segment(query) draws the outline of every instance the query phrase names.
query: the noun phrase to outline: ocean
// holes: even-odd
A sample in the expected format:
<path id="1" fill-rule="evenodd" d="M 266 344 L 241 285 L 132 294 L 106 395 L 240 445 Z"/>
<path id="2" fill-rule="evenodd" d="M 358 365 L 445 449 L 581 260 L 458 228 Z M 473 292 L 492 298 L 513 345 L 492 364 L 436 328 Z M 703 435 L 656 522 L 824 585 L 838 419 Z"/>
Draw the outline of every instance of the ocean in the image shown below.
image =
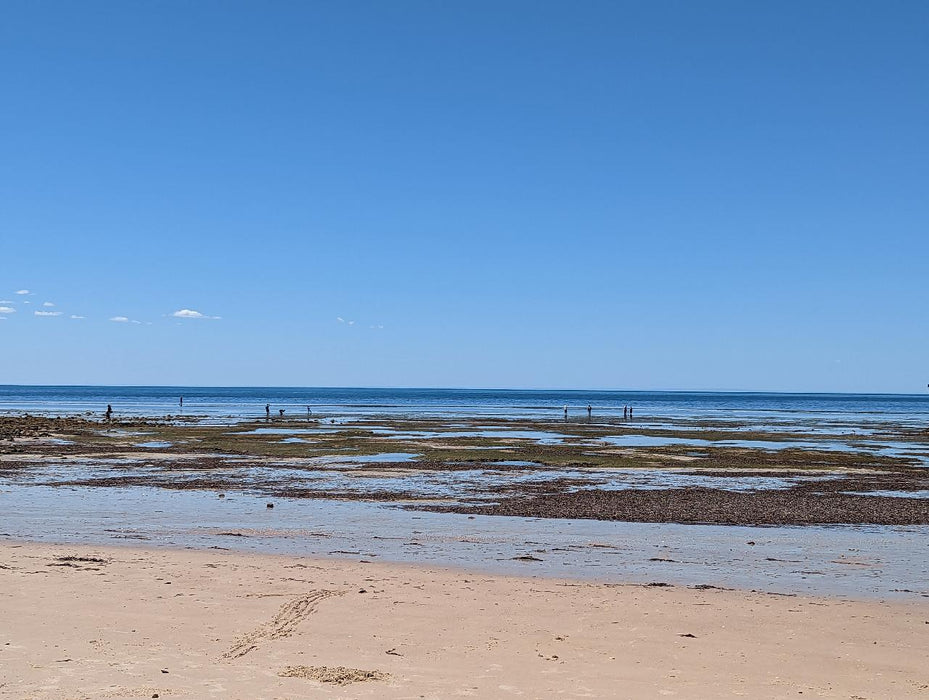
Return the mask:
<path id="1" fill-rule="evenodd" d="M 560 416 L 566 405 L 571 413 L 583 413 L 590 404 L 596 416 L 622 416 L 624 406 L 633 406 L 637 417 L 651 419 L 748 421 L 764 425 L 817 422 L 856 425 L 879 422 L 892 422 L 905 425 L 929 424 L 929 394 L 805 394 L 801 393 L 550 390 L 390 388 L 103 386 L 38 386 L 0 385 L 0 414 L 39 413 L 49 415 L 71 415 L 89 412 L 102 414 L 109 403 L 117 416 L 151 416 L 182 415 L 238 420 L 263 416 L 267 403 L 275 413 L 282 408 L 289 414 L 305 414 L 308 406 L 313 413 L 331 416 L 391 415 L 409 417 L 488 417 L 541 419 Z"/>

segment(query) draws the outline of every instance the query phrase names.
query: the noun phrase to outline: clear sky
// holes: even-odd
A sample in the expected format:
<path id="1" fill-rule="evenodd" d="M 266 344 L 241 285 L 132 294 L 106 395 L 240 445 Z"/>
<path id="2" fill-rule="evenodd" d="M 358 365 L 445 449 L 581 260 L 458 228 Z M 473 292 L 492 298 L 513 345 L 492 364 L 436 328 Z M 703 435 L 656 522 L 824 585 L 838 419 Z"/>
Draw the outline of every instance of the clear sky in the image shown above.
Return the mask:
<path id="1" fill-rule="evenodd" d="M 929 376 L 929 2 L 667 2 L 419 1 L 371 2 L 5 1 L 0 14 L 0 383 L 537 387 L 923 392 Z"/>

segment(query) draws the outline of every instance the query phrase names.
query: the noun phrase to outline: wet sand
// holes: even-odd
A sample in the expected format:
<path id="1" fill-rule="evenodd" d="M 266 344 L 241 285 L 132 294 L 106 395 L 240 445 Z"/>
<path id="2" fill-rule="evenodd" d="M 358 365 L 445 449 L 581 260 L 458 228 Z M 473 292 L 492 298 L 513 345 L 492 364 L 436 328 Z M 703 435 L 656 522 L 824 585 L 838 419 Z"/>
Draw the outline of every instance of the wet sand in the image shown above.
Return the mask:
<path id="1" fill-rule="evenodd" d="M 5 542 L 0 551 L 0 697 L 42 700 L 90 698 L 284 698 L 611 697 L 920 698 L 929 695 L 929 668 L 924 661 L 929 642 L 929 605 L 925 602 L 868 602 L 670 586 L 616 585 L 556 579 L 493 576 L 440 568 L 210 551 L 153 550 Z"/>

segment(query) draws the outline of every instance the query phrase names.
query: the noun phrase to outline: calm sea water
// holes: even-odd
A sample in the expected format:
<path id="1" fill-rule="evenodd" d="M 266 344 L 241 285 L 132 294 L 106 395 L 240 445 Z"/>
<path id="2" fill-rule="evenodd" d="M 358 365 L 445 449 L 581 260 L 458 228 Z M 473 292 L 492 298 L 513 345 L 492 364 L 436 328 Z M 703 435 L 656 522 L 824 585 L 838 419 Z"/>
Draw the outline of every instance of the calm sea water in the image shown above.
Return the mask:
<path id="1" fill-rule="evenodd" d="M 266 403 L 274 413 L 284 408 L 288 415 L 304 415 L 308 405 L 315 415 L 340 416 L 383 414 L 430 417 L 485 416 L 541 418 L 559 416 L 566 405 L 572 413 L 585 413 L 589 403 L 597 415 L 622 415 L 624 405 L 634 406 L 636 415 L 644 419 L 745 420 L 763 423 L 823 421 L 856 424 L 887 421 L 914 424 L 929 424 L 929 395 L 794 394 L 776 393 L 506 390 L 443 389 L 196 387 L 21 386 L 0 385 L 0 413 L 72 414 L 104 411 L 110 403 L 116 414 L 156 416 L 181 414 L 220 418 L 242 418 L 263 416 Z M 183 409 L 178 402 L 183 395 Z"/>

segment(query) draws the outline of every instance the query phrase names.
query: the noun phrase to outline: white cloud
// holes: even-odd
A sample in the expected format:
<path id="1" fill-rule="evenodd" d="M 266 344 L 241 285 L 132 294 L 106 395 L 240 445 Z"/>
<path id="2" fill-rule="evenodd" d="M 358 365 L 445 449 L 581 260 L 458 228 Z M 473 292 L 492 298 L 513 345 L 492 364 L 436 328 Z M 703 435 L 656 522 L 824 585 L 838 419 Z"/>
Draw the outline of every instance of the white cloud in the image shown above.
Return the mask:
<path id="1" fill-rule="evenodd" d="M 204 318 L 204 316 L 201 312 L 193 310 L 187 309 L 182 309 L 174 312 L 171 316 L 178 318 L 195 318 L 197 319 Z"/>
<path id="2" fill-rule="evenodd" d="M 27 289 L 23 289 L 16 291 L 15 294 L 20 295 L 27 295 L 31 294 L 31 291 Z"/>
<path id="3" fill-rule="evenodd" d="M 59 311 L 41 311 L 37 310 L 33 312 L 35 316 L 44 317 L 52 317 L 61 316 L 63 312 Z"/>
<path id="4" fill-rule="evenodd" d="M 54 307 L 55 305 L 54 303 L 46 301 L 43 304 L 44 307 Z"/>
<path id="5" fill-rule="evenodd" d="M 337 317 L 336 320 L 340 323 L 345 323 L 345 320 L 341 317 Z"/>
<path id="6" fill-rule="evenodd" d="M 6 305 L 15 304 L 16 302 L 9 300 L 0 300 L 0 305 Z"/>
<path id="7" fill-rule="evenodd" d="M 118 322 L 122 323 L 129 322 L 128 318 L 124 316 L 115 316 L 108 319 L 113 322 Z"/>
<path id="8" fill-rule="evenodd" d="M 0 306 L 0 314 L 9 314 L 14 313 L 17 311 L 15 309 L 9 306 Z"/>
<path id="9" fill-rule="evenodd" d="M 195 319 L 202 319 L 217 320 L 221 317 L 215 316 L 208 316 L 198 311 L 189 309 L 181 309 L 173 313 L 172 316 L 176 318 Z"/>
<path id="10" fill-rule="evenodd" d="M 372 329 L 382 329 L 385 327 L 381 324 L 377 324 L 375 325 L 370 325 L 369 328 Z"/>
<path id="11" fill-rule="evenodd" d="M 84 316 L 80 315 L 75 315 L 73 314 L 69 317 L 72 319 L 80 320 L 85 318 Z"/>

